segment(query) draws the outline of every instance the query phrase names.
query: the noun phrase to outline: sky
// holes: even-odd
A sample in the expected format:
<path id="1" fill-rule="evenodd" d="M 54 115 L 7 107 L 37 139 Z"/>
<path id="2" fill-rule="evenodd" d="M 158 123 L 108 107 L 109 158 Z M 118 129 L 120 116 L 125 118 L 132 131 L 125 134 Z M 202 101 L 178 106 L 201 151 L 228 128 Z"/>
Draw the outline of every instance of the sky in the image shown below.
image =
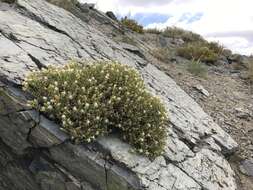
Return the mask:
<path id="1" fill-rule="evenodd" d="M 215 41 L 220 43 L 231 50 L 235 53 L 239 53 L 247 55 L 253 54 L 253 0 L 79 0 L 83 2 L 95 3 L 97 9 L 105 12 L 108 11 L 112 11 L 120 17 L 129 16 L 135 19 L 146 28 L 157 28 L 162 29 L 168 26 L 175 26 L 198 33 L 205 37 L 208 41 Z"/>

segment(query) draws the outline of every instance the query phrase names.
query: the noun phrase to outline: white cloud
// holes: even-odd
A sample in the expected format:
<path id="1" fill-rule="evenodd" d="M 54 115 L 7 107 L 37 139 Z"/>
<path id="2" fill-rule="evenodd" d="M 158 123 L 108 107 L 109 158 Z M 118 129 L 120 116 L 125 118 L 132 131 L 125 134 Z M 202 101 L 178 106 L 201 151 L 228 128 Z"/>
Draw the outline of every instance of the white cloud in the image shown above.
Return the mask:
<path id="1" fill-rule="evenodd" d="M 124 15 L 131 13 L 133 15 L 137 13 L 155 13 L 172 15 L 173 17 L 169 18 L 167 22 L 163 23 L 154 23 L 149 25 L 148 27 L 153 27 L 164 28 L 167 26 L 176 26 L 199 33 L 208 39 L 212 39 L 219 40 L 220 42 L 234 51 L 245 54 L 249 54 L 253 53 L 253 13 L 252 9 L 253 5 L 253 0 L 158 0 L 154 1 L 148 0 L 96 0 L 87 0 L 90 2 L 95 2 L 100 10 L 105 11 L 111 10 L 117 13 Z M 186 20 L 179 19 L 186 13 L 193 16 L 197 13 L 203 13 L 203 16 L 198 20 L 190 23 Z M 219 34 L 226 34 L 226 36 L 222 35 Z M 247 30 L 250 33 L 246 33 Z"/>

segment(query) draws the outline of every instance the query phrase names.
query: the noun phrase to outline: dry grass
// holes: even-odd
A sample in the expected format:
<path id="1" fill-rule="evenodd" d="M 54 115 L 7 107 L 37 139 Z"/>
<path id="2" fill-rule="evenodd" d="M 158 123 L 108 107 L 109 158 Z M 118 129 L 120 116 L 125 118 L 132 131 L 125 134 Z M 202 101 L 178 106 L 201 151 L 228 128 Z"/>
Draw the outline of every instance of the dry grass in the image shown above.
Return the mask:
<path id="1" fill-rule="evenodd" d="M 125 17 L 123 18 L 122 18 L 120 22 L 121 22 L 121 24 L 129 29 L 138 33 L 139 33 L 143 34 L 144 32 L 143 26 L 139 24 L 138 23 L 138 22 L 132 19 L 130 19 L 126 17 Z"/>
<path id="2" fill-rule="evenodd" d="M 205 40 L 198 34 L 194 33 L 190 31 L 185 30 L 177 27 L 167 27 L 163 32 L 162 34 L 166 37 L 175 38 L 180 38 L 184 40 L 186 42 L 192 42 L 201 41 L 201 42 Z"/>
<path id="3" fill-rule="evenodd" d="M 253 60 L 251 60 L 248 64 L 248 77 L 250 82 L 253 83 Z"/>
<path id="4" fill-rule="evenodd" d="M 187 70 L 192 74 L 196 76 L 203 77 L 203 78 L 207 76 L 207 67 L 202 63 L 198 60 L 199 61 L 192 60 L 187 66 Z"/>
<path id="5" fill-rule="evenodd" d="M 167 62 L 168 60 L 169 54 L 169 50 L 166 48 L 155 48 L 157 49 L 153 49 L 151 52 L 152 55 L 159 60 L 163 62 Z"/>
<path id="6" fill-rule="evenodd" d="M 177 49 L 177 53 L 178 55 L 190 60 L 195 59 L 193 60 L 198 60 L 204 62 L 213 63 L 218 60 L 218 56 L 220 55 L 213 50 L 209 48 L 207 44 L 196 42 L 198 43 L 189 43 L 185 45 L 184 46 Z"/>
<path id="7" fill-rule="evenodd" d="M 157 35 L 162 33 L 162 31 L 156 28 L 148 28 L 150 29 L 145 29 L 144 32 L 146 33 L 157 34 Z"/>

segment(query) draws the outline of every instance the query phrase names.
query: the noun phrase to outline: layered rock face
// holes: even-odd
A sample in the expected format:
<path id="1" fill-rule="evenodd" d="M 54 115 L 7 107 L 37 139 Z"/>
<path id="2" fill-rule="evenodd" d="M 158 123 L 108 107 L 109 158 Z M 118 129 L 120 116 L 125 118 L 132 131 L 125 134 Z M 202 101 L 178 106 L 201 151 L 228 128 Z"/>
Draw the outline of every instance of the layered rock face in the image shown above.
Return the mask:
<path id="1" fill-rule="evenodd" d="M 234 152 L 238 144 L 212 120 L 172 79 L 150 63 L 147 58 L 140 53 L 136 47 L 123 46 L 116 42 L 111 40 L 93 26 L 62 9 L 41 0 L 17 0 L 15 4 L 10 5 L 0 1 L 0 119 L 0 189 L 17 190 L 122 190 L 132 189 L 163 190 L 237 190 L 234 172 L 224 157 Z M 98 139 L 95 143 L 75 145 L 70 142 L 68 135 L 59 130 L 59 126 L 34 110 L 28 108 L 25 103 L 30 96 L 21 91 L 21 84 L 24 76 L 33 70 L 37 70 L 50 65 L 62 65 L 71 59 L 116 60 L 123 64 L 127 64 L 139 70 L 151 92 L 161 97 L 168 111 L 170 120 L 167 127 L 169 134 L 164 155 L 152 160 L 133 153 L 130 146 L 112 135 Z M 99 18 L 110 19 L 101 13 L 97 12 Z"/>

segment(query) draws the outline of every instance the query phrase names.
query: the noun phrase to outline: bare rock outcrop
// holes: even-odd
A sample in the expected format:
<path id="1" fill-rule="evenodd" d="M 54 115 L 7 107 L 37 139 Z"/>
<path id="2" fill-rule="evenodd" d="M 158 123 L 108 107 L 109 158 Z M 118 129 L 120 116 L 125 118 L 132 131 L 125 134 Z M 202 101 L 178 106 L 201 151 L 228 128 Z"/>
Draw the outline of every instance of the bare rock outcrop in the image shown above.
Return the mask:
<path id="1" fill-rule="evenodd" d="M 93 26 L 83 21 L 72 14 L 43 0 L 17 0 L 15 4 L 10 5 L 0 1 L 0 124 L 0 189 L 21 190 L 76 190 L 80 189 L 95 190 L 124 190 L 131 189 L 164 190 L 236 190 L 235 174 L 224 157 L 234 152 L 237 148 L 237 143 L 212 120 L 193 99 L 188 96 L 172 79 L 150 63 L 144 56 L 140 56 L 136 51 L 130 51 L 116 42 L 111 40 Z M 164 155 L 152 160 L 131 152 L 132 147 L 113 135 L 98 139 L 96 143 L 89 144 L 75 145 L 70 142 L 67 134 L 64 134 L 54 122 L 49 120 L 39 113 L 27 107 L 25 102 L 30 96 L 22 92 L 21 85 L 24 76 L 33 70 L 37 70 L 50 65 L 62 65 L 71 59 L 116 60 L 123 64 L 127 64 L 139 70 L 151 92 L 162 98 L 168 111 L 170 119 L 168 130 L 169 135 Z M 100 19 L 103 14 L 99 13 Z"/>

